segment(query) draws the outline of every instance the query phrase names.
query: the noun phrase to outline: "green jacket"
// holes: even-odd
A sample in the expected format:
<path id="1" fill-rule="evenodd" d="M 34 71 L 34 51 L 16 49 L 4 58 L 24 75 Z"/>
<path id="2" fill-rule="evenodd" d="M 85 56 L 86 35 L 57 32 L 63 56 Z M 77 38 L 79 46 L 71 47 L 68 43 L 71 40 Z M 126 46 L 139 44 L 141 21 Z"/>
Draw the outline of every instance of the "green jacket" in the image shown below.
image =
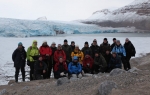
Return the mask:
<path id="1" fill-rule="evenodd" d="M 38 47 L 33 44 L 32 43 L 32 45 L 32 46 L 29 47 L 27 51 L 27 60 L 29 60 L 31 62 L 36 61 L 32 58 L 34 57 L 37 56 L 35 57 L 39 56 L 39 49 L 37 48 Z M 33 43 L 36 42 L 37 41 L 33 41 Z"/>
<path id="2" fill-rule="evenodd" d="M 99 56 L 94 58 L 94 64 L 97 65 L 101 65 L 103 67 L 107 67 L 107 64 L 105 59 L 100 53 Z"/>

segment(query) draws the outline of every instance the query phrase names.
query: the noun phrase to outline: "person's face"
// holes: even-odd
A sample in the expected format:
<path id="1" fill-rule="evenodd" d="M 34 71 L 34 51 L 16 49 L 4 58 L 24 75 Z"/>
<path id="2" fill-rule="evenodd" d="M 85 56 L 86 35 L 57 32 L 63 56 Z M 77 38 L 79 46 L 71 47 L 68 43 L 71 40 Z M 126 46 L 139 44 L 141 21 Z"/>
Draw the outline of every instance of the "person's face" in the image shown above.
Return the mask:
<path id="1" fill-rule="evenodd" d="M 85 47 L 88 47 L 88 44 L 85 44 Z"/>
<path id="2" fill-rule="evenodd" d="M 115 43 L 118 45 L 120 45 L 120 42 Z"/>
<path id="3" fill-rule="evenodd" d="M 74 62 L 78 62 L 78 60 L 74 60 Z"/>
<path id="4" fill-rule="evenodd" d="M 57 50 L 61 50 L 61 46 L 56 47 L 59 49 Z"/>
<path id="5" fill-rule="evenodd" d="M 127 39 L 126 38 L 125 43 L 128 43 L 130 41 Z"/>
<path id="6" fill-rule="evenodd" d="M 64 45 L 67 45 L 68 43 L 69 42 L 64 42 Z"/>
<path id="7" fill-rule="evenodd" d="M 37 42 L 32 43 L 35 45 L 37 45 Z"/>
<path id="8" fill-rule="evenodd" d="M 97 53 L 96 52 L 95 57 L 98 57 L 100 55 Z"/>
<path id="9" fill-rule="evenodd" d="M 114 43 L 116 43 L 116 40 L 113 40 Z"/>
<path id="10" fill-rule="evenodd" d="M 56 44 L 52 44 L 52 47 L 56 47 Z"/>
<path id="11" fill-rule="evenodd" d="M 79 47 L 75 47 L 75 50 L 79 50 Z"/>
<path id="12" fill-rule="evenodd" d="M 75 43 L 70 44 L 73 46 L 75 46 Z"/>
<path id="13" fill-rule="evenodd" d="M 39 59 L 41 62 L 43 58 L 41 57 L 39 57 Z"/>
<path id="14" fill-rule="evenodd" d="M 107 55 L 111 52 L 107 50 L 106 53 Z"/>
<path id="15" fill-rule="evenodd" d="M 21 49 L 22 47 L 22 45 L 19 45 L 18 48 Z"/>
<path id="16" fill-rule="evenodd" d="M 63 62 L 63 58 L 60 58 L 59 61 L 61 64 Z"/>
<path id="17" fill-rule="evenodd" d="M 98 43 L 95 41 L 93 41 L 93 45 L 96 45 Z"/>
<path id="18" fill-rule="evenodd" d="M 115 59 L 116 55 L 117 54 L 112 54 Z"/>
<path id="19" fill-rule="evenodd" d="M 102 41 L 105 43 L 107 43 L 107 40 Z"/>
<path id="20" fill-rule="evenodd" d="M 85 58 L 89 58 L 89 55 L 86 55 Z"/>
<path id="21" fill-rule="evenodd" d="M 43 45 L 46 46 L 47 44 L 47 42 L 44 42 Z"/>

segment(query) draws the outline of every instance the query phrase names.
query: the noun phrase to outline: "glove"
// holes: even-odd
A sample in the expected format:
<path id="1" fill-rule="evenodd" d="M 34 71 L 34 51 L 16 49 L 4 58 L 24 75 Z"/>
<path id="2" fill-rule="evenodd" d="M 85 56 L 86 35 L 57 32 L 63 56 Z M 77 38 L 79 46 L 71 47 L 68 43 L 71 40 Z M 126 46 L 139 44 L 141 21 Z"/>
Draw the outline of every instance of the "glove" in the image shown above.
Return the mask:
<path id="1" fill-rule="evenodd" d="M 27 65 L 30 66 L 30 62 L 31 61 L 27 60 Z"/>
<path id="2" fill-rule="evenodd" d="M 64 76 L 65 75 L 63 71 L 61 74 L 60 72 L 60 76 Z"/>

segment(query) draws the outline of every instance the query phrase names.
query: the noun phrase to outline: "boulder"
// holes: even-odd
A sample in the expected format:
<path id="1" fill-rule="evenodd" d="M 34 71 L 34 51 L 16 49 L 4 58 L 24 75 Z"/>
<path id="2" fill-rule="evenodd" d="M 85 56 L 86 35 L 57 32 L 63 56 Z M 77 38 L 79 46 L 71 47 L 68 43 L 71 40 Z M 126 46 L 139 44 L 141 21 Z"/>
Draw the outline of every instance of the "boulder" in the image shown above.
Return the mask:
<path id="1" fill-rule="evenodd" d="M 98 89 L 99 95 L 109 95 L 111 92 L 113 88 L 117 88 L 116 82 L 115 84 L 113 81 L 105 81 L 101 83 L 99 88 Z"/>
<path id="2" fill-rule="evenodd" d="M 138 71 L 140 70 L 135 67 L 134 67 L 128 71 L 131 72 L 131 73 L 137 71 Z"/>
<path id="3" fill-rule="evenodd" d="M 68 78 L 64 77 L 65 78 L 59 78 L 57 81 L 57 86 L 64 85 L 62 84 L 70 83 L 70 80 Z"/>
<path id="4" fill-rule="evenodd" d="M 125 73 L 126 71 L 122 69 L 116 68 L 117 69 L 113 69 L 110 73 L 110 76 L 114 76 Z"/>

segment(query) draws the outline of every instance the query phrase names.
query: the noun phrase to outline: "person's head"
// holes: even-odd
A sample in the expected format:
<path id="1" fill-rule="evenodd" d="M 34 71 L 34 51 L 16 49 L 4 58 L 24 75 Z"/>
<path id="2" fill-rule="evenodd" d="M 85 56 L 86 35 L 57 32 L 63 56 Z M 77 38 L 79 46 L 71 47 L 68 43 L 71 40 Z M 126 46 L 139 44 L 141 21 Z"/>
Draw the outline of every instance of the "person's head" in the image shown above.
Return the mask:
<path id="1" fill-rule="evenodd" d="M 99 55 L 99 53 L 97 52 L 95 52 L 95 57 L 98 57 Z"/>
<path id="2" fill-rule="evenodd" d="M 75 50 L 79 50 L 79 46 L 77 45 L 75 45 Z"/>
<path id="3" fill-rule="evenodd" d="M 119 39 L 118 41 L 117 39 L 116 44 L 119 46 L 121 44 Z"/>
<path id="4" fill-rule="evenodd" d="M 32 46 L 32 47 L 36 47 L 37 46 L 37 42 L 38 41 L 34 40 Z"/>
<path id="5" fill-rule="evenodd" d="M 125 43 L 128 43 L 130 41 L 127 37 L 125 40 Z"/>
<path id="6" fill-rule="evenodd" d="M 107 38 L 104 38 L 103 43 L 108 43 Z"/>
<path id="7" fill-rule="evenodd" d="M 60 50 L 62 49 L 61 43 L 60 45 L 59 43 L 57 49 Z"/>
<path id="8" fill-rule="evenodd" d="M 116 52 L 113 52 L 112 55 L 115 59 L 117 55 Z"/>
<path id="9" fill-rule="evenodd" d="M 107 55 L 111 53 L 110 52 L 109 50 L 106 50 L 106 53 Z"/>
<path id="10" fill-rule="evenodd" d="M 67 39 L 64 40 L 64 45 L 67 45 L 68 43 Z"/>
<path id="11" fill-rule="evenodd" d="M 63 58 L 61 56 L 59 59 L 60 64 L 61 63 L 63 62 Z"/>
<path id="12" fill-rule="evenodd" d="M 47 46 L 47 41 L 43 41 L 43 45 L 42 43 L 43 46 Z"/>
<path id="13" fill-rule="evenodd" d="M 22 42 L 19 42 L 18 44 L 18 48 L 21 49 L 23 46 Z"/>
<path id="14" fill-rule="evenodd" d="M 39 56 L 39 61 L 42 61 L 43 60 L 42 56 Z"/>
<path id="15" fill-rule="evenodd" d="M 73 62 L 78 62 L 78 57 L 76 56 L 73 57 Z"/>
<path id="16" fill-rule="evenodd" d="M 116 38 L 113 38 L 113 42 L 116 43 Z"/>
<path id="17" fill-rule="evenodd" d="M 95 38 L 93 41 L 93 45 L 97 45 L 97 40 Z"/>
<path id="18" fill-rule="evenodd" d="M 56 47 L 56 43 L 54 42 L 52 42 L 51 47 Z"/>
<path id="19" fill-rule="evenodd" d="M 73 41 L 71 41 L 71 46 L 75 46 L 75 42 Z"/>
<path id="20" fill-rule="evenodd" d="M 87 41 L 86 41 L 84 45 L 84 47 L 88 47 L 89 45 Z"/>

